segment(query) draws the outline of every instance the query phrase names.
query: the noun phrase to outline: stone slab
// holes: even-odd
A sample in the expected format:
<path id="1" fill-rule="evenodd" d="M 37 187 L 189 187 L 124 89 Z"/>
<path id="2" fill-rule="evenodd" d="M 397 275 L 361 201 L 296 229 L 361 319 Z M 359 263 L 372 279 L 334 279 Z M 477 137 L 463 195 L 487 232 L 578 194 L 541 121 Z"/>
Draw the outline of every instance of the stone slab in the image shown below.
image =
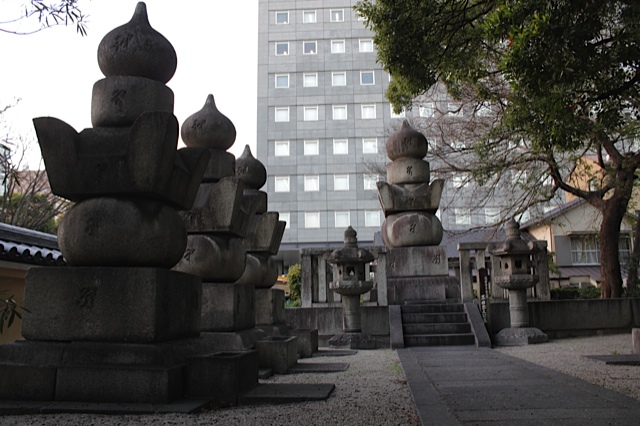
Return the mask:
<path id="1" fill-rule="evenodd" d="M 386 269 L 388 278 L 401 277 L 426 276 L 446 276 L 449 274 L 448 267 L 448 263 L 445 246 L 428 246 L 426 247 L 407 247 L 388 249 L 386 257 Z"/>
<path id="2" fill-rule="evenodd" d="M 287 372 L 290 367 L 296 364 L 297 360 L 297 338 L 294 336 L 286 337 L 268 337 L 256 342 L 255 346 L 259 356 L 259 366 L 272 368 L 275 374 L 283 374 Z"/>
<path id="3" fill-rule="evenodd" d="M 0 415 L 50 414 L 65 413 L 108 414 L 112 415 L 127 414 L 148 414 L 181 413 L 187 414 L 197 412 L 211 404 L 210 399 L 188 398 L 182 398 L 166 404 L 111 403 L 92 403 L 66 402 L 54 401 L 50 402 L 28 401 L 0 401 Z"/>
<path id="4" fill-rule="evenodd" d="M 585 356 L 588 358 L 596 360 L 605 362 L 606 364 L 615 365 L 640 366 L 640 354 L 621 354 L 617 355 L 599 355 Z"/>
<path id="5" fill-rule="evenodd" d="M 331 349 L 324 349 L 319 349 L 319 350 L 312 355 L 315 357 L 332 357 L 351 356 L 357 354 L 358 352 L 357 350 L 353 350 Z"/>
<path id="6" fill-rule="evenodd" d="M 312 357 L 314 352 L 318 351 L 318 329 L 294 329 L 289 331 L 289 334 L 298 337 L 298 353 L 300 357 L 305 358 Z"/>
<path id="7" fill-rule="evenodd" d="M 277 404 L 297 402 L 326 400 L 335 388 L 335 384 L 294 384 L 275 383 L 271 384 L 261 384 L 253 389 L 242 395 L 239 399 L 239 404 L 243 405 L 258 404 Z"/>
<path id="8" fill-rule="evenodd" d="M 34 268 L 29 269 L 26 277 L 25 304 L 32 312 L 23 318 L 23 336 L 28 339 L 58 341 L 121 341 L 143 343 L 151 343 L 198 336 L 200 329 L 200 317 L 202 286 L 200 278 L 179 272 L 156 268 L 78 267 L 54 268 Z"/>
<path id="9" fill-rule="evenodd" d="M 632 328 L 632 353 L 640 355 L 640 328 Z"/>
<path id="10" fill-rule="evenodd" d="M 202 332 L 200 336 L 209 341 L 217 351 L 239 351 L 250 350 L 255 347 L 255 342 L 266 337 L 266 334 L 262 330 L 255 328 L 229 332 Z"/>
<path id="11" fill-rule="evenodd" d="M 415 276 L 417 277 L 392 278 L 388 278 L 387 283 L 387 292 L 388 300 L 390 305 L 402 305 L 409 301 L 416 300 L 444 301 L 447 297 L 447 288 L 448 284 L 451 280 L 455 280 L 455 277 L 441 276 L 443 277 L 435 277 Z"/>
<path id="12" fill-rule="evenodd" d="M 345 371 L 349 368 L 350 364 L 348 363 L 304 363 L 298 362 L 293 366 L 289 368 L 287 374 L 319 373 L 330 373 L 341 372 Z"/>
<path id="13" fill-rule="evenodd" d="M 277 289 L 271 289 L 255 288 L 255 325 L 268 325 L 281 324 L 285 322 L 285 295 L 283 290 Z"/>
<path id="14" fill-rule="evenodd" d="M 254 307 L 254 289 L 252 285 L 248 284 L 212 283 L 202 283 L 202 331 L 212 331 L 217 332 L 238 331 L 253 328 L 255 324 Z"/>

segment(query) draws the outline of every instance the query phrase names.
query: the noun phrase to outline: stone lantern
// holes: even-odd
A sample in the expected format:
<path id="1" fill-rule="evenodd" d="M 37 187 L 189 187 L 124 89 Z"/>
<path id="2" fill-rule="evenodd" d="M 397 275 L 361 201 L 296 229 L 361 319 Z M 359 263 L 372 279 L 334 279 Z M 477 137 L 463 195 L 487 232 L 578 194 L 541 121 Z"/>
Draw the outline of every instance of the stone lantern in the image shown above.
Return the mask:
<path id="1" fill-rule="evenodd" d="M 542 343 L 548 341 L 548 336 L 540 330 L 534 327 L 529 327 L 529 319 L 526 290 L 534 286 L 538 281 L 538 276 L 531 273 L 532 264 L 531 258 L 537 251 L 537 245 L 533 242 L 524 241 L 521 237 L 519 225 L 513 218 L 506 226 L 507 241 L 489 246 L 489 253 L 499 258 L 499 271 L 494 276 L 495 284 L 509 291 L 510 327 L 502 330 L 495 337 L 496 343 L 501 346 L 518 346 L 536 343 Z"/>
<path id="2" fill-rule="evenodd" d="M 365 249 L 358 248 L 355 230 L 350 225 L 344 233 L 344 247 L 336 250 L 325 256 L 326 261 L 334 265 L 334 279 L 330 284 L 330 289 L 342 296 L 343 316 L 343 333 L 337 335 L 329 340 L 331 346 L 348 346 L 362 349 L 375 348 L 375 341 L 361 330 L 361 320 L 360 297 L 373 288 L 373 281 L 367 280 L 365 276 L 365 265 L 374 260 L 373 254 Z"/>

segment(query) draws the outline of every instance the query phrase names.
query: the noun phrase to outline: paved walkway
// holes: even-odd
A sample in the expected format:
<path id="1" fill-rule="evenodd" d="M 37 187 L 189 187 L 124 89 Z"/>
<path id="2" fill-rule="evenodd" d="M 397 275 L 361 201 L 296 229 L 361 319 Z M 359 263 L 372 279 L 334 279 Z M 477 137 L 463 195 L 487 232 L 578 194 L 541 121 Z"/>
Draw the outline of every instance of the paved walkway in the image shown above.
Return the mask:
<path id="1" fill-rule="evenodd" d="M 418 347 L 399 349 L 398 353 L 423 425 L 458 425 L 462 424 L 525 425 L 640 425 L 640 401 L 555 371 L 501 353 L 487 348 L 453 346 L 449 347 Z"/>

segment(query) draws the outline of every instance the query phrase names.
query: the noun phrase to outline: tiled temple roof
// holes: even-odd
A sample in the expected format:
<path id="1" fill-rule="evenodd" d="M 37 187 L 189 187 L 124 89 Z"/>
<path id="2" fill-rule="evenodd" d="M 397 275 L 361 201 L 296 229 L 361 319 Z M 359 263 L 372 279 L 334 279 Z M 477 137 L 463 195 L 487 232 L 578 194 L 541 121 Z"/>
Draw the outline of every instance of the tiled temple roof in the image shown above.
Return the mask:
<path id="1" fill-rule="evenodd" d="M 0 260 L 43 266 L 62 266 L 66 263 L 58 247 L 57 236 L 1 223 L 0 224 Z"/>

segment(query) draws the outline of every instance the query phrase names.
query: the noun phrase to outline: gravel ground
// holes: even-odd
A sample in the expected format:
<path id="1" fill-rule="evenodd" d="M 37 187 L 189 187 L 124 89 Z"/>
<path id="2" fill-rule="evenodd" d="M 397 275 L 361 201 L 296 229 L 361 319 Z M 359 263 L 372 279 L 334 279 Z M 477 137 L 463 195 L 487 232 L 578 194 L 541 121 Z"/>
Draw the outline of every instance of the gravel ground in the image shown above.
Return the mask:
<path id="1" fill-rule="evenodd" d="M 347 362 L 351 365 L 346 371 L 337 373 L 276 375 L 264 383 L 334 383 L 336 387 L 329 399 L 325 401 L 277 405 L 235 407 L 210 411 L 198 414 L 135 415 L 117 416 L 60 414 L 56 415 L 0 416 L 0 425 L 198 425 L 305 425 L 420 425 L 419 419 L 395 351 L 387 349 L 368 351 L 358 351 L 357 355 L 337 357 L 319 357 L 301 360 L 302 362 L 341 363 Z"/>
<path id="2" fill-rule="evenodd" d="M 553 340 L 548 343 L 518 347 L 507 347 L 496 349 L 501 352 L 584 380 L 597 385 L 613 390 L 640 400 L 640 366 L 608 365 L 604 362 L 586 358 L 587 355 L 607 355 L 628 354 L 632 353 L 631 333 L 625 334 L 609 335 Z"/>

